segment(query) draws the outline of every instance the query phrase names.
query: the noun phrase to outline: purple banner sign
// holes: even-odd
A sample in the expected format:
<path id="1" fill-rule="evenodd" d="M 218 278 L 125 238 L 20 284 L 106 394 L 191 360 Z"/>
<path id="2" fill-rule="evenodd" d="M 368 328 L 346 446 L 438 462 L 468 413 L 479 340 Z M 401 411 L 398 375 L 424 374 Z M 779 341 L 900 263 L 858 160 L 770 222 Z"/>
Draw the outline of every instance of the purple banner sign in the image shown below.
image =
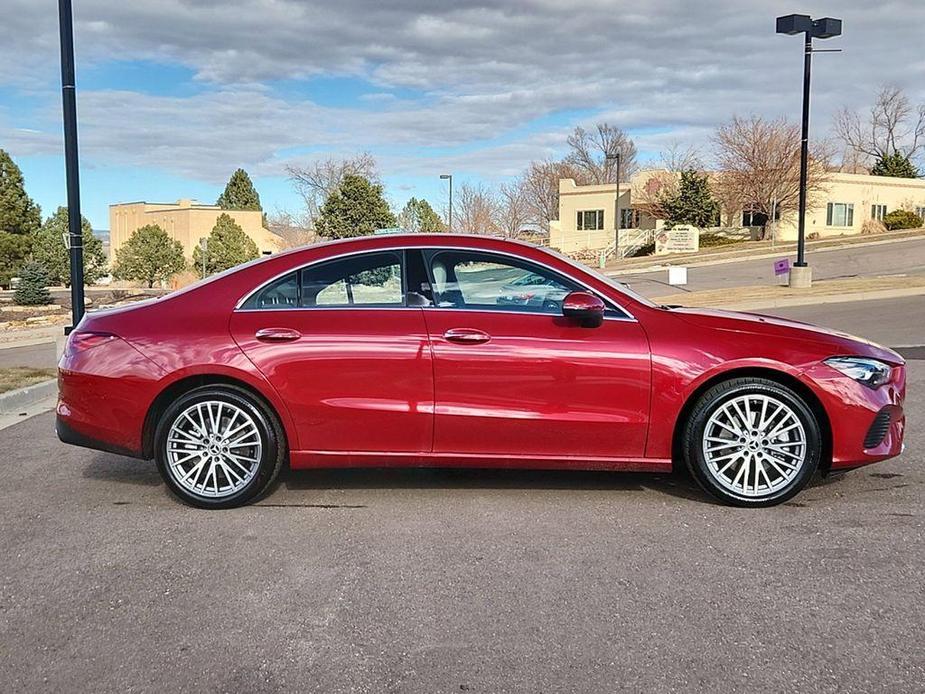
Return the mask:
<path id="1" fill-rule="evenodd" d="M 790 269 L 790 261 L 788 257 L 783 259 L 777 260 L 774 263 L 774 271 L 775 275 L 781 275 L 789 273 Z"/>

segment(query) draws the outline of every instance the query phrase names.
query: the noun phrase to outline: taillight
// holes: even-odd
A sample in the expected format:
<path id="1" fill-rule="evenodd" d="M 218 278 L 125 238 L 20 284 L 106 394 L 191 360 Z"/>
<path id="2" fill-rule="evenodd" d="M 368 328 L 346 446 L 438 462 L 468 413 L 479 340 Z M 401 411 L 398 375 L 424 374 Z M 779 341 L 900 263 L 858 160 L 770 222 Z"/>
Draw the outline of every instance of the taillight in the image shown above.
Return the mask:
<path id="1" fill-rule="evenodd" d="M 73 332 L 69 337 L 66 348 L 67 355 L 73 355 L 110 342 L 119 338 L 113 334 L 102 332 Z"/>

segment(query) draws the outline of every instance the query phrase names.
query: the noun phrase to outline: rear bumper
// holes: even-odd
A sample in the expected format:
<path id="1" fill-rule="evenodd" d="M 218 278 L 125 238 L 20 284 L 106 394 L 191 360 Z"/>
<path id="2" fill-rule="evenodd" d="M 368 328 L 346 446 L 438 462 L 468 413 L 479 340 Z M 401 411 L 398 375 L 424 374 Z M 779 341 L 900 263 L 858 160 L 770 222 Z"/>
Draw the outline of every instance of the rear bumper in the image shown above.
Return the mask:
<path id="1" fill-rule="evenodd" d="M 126 456 L 138 458 L 144 458 L 141 452 L 122 447 L 116 444 L 89 436 L 77 430 L 70 425 L 67 419 L 60 416 L 56 416 L 55 431 L 60 441 L 64 443 Z"/>

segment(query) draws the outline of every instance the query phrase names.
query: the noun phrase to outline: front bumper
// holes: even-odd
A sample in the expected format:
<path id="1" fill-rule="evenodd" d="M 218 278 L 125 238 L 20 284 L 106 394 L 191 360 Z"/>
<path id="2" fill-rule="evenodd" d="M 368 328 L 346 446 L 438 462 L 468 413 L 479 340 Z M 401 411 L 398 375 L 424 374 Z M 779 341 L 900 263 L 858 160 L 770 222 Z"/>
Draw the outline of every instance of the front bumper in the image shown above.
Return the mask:
<path id="1" fill-rule="evenodd" d="M 881 461 L 898 455 L 902 452 L 905 427 L 904 403 L 906 386 L 905 367 L 901 365 L 894 366 L 891 381 L 873 390 L 820 363 L 803 374 L 811 380 L 828 416 L 832 438 L 832 451 L 831 470 L 845 470 Z"/>

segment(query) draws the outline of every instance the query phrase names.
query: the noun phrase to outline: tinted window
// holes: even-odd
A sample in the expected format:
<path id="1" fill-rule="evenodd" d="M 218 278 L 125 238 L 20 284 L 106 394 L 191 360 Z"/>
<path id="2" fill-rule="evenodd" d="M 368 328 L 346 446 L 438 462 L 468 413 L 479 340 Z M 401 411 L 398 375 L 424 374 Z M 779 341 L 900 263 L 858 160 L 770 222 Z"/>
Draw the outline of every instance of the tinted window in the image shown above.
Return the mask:
<path id="1" fill-rule="evenodd" d="M 398 253 L 385 252 L 359 255 L 311 266 L 301 271 L 301 303 L 302 307 L 361 306 L 403 306 L 403 286 L 401 257 Z"/>
<path id="2" fill-rule="evenodd" d="M 254 294 L 242 305 L 242 309 L 292 309 L 298 307 L 298 279 L 296 271 L 274 281 Z"/>
<path id="3" fill-rule="evenodd" d="M 435 253 L 431 259 L 431 268 L 436 305 L 443 307 L 508 310 L 560 314 L 563 298 L 570 292 L 582 288 L 573 282 L 550 270 L 524 261 L 488 253 L 455 251 Z"/>

